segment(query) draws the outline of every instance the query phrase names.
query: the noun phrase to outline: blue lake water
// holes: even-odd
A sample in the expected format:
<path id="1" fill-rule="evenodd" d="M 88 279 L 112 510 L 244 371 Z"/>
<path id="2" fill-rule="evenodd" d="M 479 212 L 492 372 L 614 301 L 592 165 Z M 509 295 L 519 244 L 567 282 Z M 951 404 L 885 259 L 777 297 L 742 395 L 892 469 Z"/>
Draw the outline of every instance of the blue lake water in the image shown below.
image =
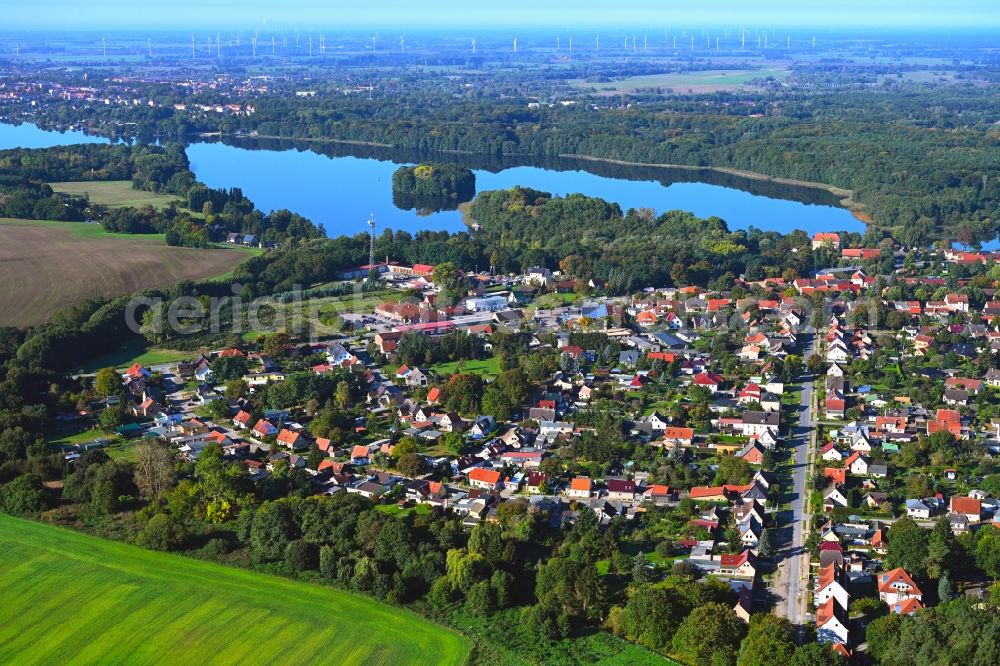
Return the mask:
<path id="1" fill-rule="evenodd" d="M 34 125 L 26 123 L 15 125 L 0 123 L 0 149 L 21 148 L 45 148 L 63 145 L 69 145 L 87 143 L 109 143 L 107 138 L 90 136 L 81 131 L 71 130 L 63 132 L 43 130 Z"/>
<path id="2" fill-rule="evenodd" d="M 396 208 L 392 200 L 391 176 L 400 164 L 413 164 L 418 158 L 397 152 L 393 158 L 370 157 L 359 149 L 356 154 L 323 154 L 300 148 L 261 149 L 215 142 L 191 144 L 186 150 L 196 177 L 211 187 L 239 188 L 263 211 L 287 208 L 323 225 L 331 236 L 367 231 L 367 220 L 374 213 L 379 230 L 388 227 L 414 232 L 424 229 L 456 231 L 464 229 L 461 212 L 454 210 L 423 213 Z M 690 211 L 701 217 L 717 216 L 725 220 L 731 229 L 757 228 L 787 232 L 798 228 L 810 233 L 835 230 L 864 232 L 864 225 L 846 209 L 808 201 L 832 202 L 831 194 L 718 176 L 716 181 L 739 184 L 735 187 L 706 182 L 675 182 L 704 179 L 689 172 L 554 160 L 542 166 L 520 165 L 476 168 L 474 161 L 467 164 L 476 174 L 476 191 L 508 188 L 519 185 L 559 195 L 581 193 L 618 203 L 622 209 L 648 207 L 660 212 L 677 209 Z M 16 126 L 0 124 L 0 148 L 25 147 L 35 148 L 76 143 L 107 141 L 74 131 L 62 133 L 42 130 L 28 123 Z M 461 156 L 434 156 L 421 159 L 440 159 L 463 164 Z"/>

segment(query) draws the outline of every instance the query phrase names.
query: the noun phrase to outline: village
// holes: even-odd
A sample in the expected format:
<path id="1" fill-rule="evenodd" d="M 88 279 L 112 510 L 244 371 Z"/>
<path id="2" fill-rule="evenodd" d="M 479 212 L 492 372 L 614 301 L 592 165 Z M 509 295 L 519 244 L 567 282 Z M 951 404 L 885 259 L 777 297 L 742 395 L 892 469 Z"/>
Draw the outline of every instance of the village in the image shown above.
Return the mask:
<path id="1" fill-rule="evenodd" d="M 691 286 L 650 289 L 623 299 L 603 296 L 600 281 L 580 284 L 542 267 L 514 276 L 462 275 L 460 298 L 448 300 L 429 265 L 405 266 L 389 260 L 343 272 L 345 282 L 377 279 L 409 297 L 387 300 L 364 312 L 342 312 L 345 331 L 326 340 L 298 342 L 280 331 L 247 344 L 197 354 L 180 363 L 129 367 L 119 374 L 128 414 L 109 436 L 130 442 L 148 438 L 168 443 L 179 459 L 195 462 L 207 447 L 217 447 L 255 482 L 294 472 L 316 494 L 358 494 L 392 513 L 451 512 L 468 528 L 495 520 L 505 502 L 524 502 L 555 530 L 573 525 L 581 511 L 594 512 L 601 526 L 624 521 L 644 535 L 638 554 L 653 573 L 678 567 L 723 581 L 738 594 L 733 610 L 743 620 L 765 609 L 815 627 L 817 638 L 848 658 L 864 645 L 866 623 L 885 613 L 911 614 L 952 594 L 982 594 L 987 578 L 970 565 L 945 574 L 926 542 L 954 549 L 991 523 L 1000 528 L 995 457 L 1000 451 L 1000 300 L 994 300 L 995 257 L 988 253 L 894 248 L 841 248 L 838 234 L 816 234 L 812 249 L 831 266 L 808 277 L 790 275 L 749 282 L 739 279 L 721 291 Z M 308 399 L 316 381 L 335 387 L 327 404 Z M 65 448 L 67 460 L 108 442 L 104 439 Z M 904 531 L 919 530 L 917 553 Z"/>

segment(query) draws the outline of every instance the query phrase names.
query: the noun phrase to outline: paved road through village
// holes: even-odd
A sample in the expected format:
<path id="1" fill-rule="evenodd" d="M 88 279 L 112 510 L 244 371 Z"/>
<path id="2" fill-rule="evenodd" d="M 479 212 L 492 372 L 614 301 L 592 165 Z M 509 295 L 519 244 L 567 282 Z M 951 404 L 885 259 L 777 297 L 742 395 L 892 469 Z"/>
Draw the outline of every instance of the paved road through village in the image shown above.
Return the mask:
<path id="1" fill-rule="evenodd" d="M 804 371 L 800 379 L 800 397 L 798 409 L 798 423 L 788 441 L 792 459 L 790 509 L 784 513 L 786 518 L 783 545 L 773 590 L 777 598 L 777 611 L 795 625 L 800 627 L 800 638 L 805 624 L 812 619 L 808 605 L 808 587 L 809 575 L 808 554 L 804 546 L 810 517 L 807 484 L 809 465 L 809 451 L 815 426 L 815 416 L 813 406 L 813 376 Z M 804 363 L 815 351 L 815 335 L 803 336 L 805 344 Z"/>

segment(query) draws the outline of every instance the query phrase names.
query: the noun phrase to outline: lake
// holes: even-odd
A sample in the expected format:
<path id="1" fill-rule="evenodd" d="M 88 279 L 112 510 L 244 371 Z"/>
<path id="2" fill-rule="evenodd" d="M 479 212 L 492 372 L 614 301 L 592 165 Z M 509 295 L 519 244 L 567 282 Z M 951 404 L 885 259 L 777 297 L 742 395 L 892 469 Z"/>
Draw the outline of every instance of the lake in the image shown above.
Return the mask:
<path id="1" fill-rule="evenodd" d="M 0 123 L 0 149 L 21 148 L 45 148 L 63 145 L 69 145 L 87 143 L 109 143 L 107 138 L 90 136 L 81 131 L 73 130 L 62 132 L 57 131 L 43 130 L 34 125 L 27 123 L 16 125 Z"/>
<path id="2" fill-rule="evenodd" d="M 661 212 L 674 209 L 688 210 L 701 217 L 717 216 L 725 220 L 731 229 L 757 228 L 784 232 L 799 228 L 809 233 L 834 230 L 864 232 L 864 224 L 838 205 L 835 197 L 825 190 L 784 185 L 714 172 L 613 164 L 564 158 L 526 161 L 509 158 L 490 158 L 461 155 L 422 155 L 411 151 L 340 144 L 300 143 L 285 140 L 231 139 L 191 143 L 186 150 L 197 179 L 216 189 L 238 187 L 263 211 L 287 208 L 325 226 L 329 236 L 367 231 L 367 220 L 374 214 L 379 230 L 389 227 L 414 233 L 423 229 L 455 231 L 465 229 L 461 213 L 457 210 L 425 211 L 402 210 L 392 203 L 391 175 L 401 165 L 430 161 L 448 161 L 474 170 L 477 191 L 509 188 L 518 185 L 559 195 L 581 193 L 618 203 L 624 209 L 646 207 Z M 0 124 L 0 148 L 49 146 L 105 140 L 74 131 L 62 133 L 46 131 L 29 124 L 14 126 Z"/>

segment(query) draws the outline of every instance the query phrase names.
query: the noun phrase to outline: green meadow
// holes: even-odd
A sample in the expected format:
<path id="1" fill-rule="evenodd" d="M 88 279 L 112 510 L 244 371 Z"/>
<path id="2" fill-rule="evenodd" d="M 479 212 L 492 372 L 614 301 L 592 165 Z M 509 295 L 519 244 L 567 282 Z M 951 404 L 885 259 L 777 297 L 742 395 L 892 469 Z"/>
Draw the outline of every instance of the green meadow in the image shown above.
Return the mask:
<path id="1" fill-rule="evenodd" d="M 173 555 L 158 553 L 56 527 L 0 516 L 0 664 L 461 664 L 471 648 L 466 638 L 413 614 L 354 594 Z"/>

